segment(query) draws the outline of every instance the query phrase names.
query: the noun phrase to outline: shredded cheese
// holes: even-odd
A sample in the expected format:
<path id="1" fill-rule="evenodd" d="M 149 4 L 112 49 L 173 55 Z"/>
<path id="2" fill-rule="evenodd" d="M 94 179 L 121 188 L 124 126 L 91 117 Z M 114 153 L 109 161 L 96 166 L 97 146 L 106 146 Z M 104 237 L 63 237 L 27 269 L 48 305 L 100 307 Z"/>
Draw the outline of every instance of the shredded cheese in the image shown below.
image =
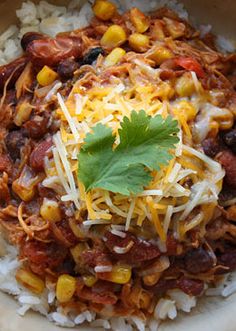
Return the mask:
<path id="1" fill-rule="evenodd" d="M 125 230 L 128 231 L 133 213 L 135 205 L 135 203 L 136 199 L 132 199 L 131 204 L 130 202 L 130 207 L 128 213 L 126 221 Z"/>
<path id="2" fill-rule="evenodd" d="M 118 78 L 112 75 L 105 84 L 100 80 L 101 68 L 96 68 L 76 82 L 68 98 L 64 100 L 61 94 L 57 93 L 58 106 L 57 113 L 61 122 L 60 130 L 54 135 L 53 139 L 55 146 L 52 151 L 54 158 L 45 160 L 47 178 L 42 182 L 46 187 L 53 188 L 61 197 L 62 202 L 72 201 L 79 213 L 82 207 L 87 209 L 89 219 L 82 223 L 87 230 L 91 225 L 104 224 L 112 224 L 112 233 L 122 236 L 130 229 L 131 221 L 141 227 L 146 222 L 152 224 L 162 246 L 165 246 L 168 230 L 173 228 L 176 219 L 180 219 L 182 234 L 210 217 L 206 208 L 208 204 L 216 205 L 223 178 L 225 174 L 220 164 L 206 156 L 201 150 L 196 149 L 193 143 L 197 129 L 205 134 L 203 126 L 209 125 L 211 120 L 208 109 L 213 109 L 214 120 L 221 120 L 223 116 L 228 115 L 228 111 L 211 105 L 207 96 L 205 101 L 201 85 L 195 73 L 191 72 L 195 88 L 194 95 L 189 98 L 177 98 L 174 102 L 169 100 L 171 95 L 173 96 L 173 88 L 170 83 L 160 81 L 160 69 L 154 69 L 144 60 L 133 57 L 130 61 L 130 65 L 127 69 L 127 78 Z M 153 173 L 153 181 L 142 192 L 135 197 L 131 198 L 97 189 L 85 194 L 83 185 L 77 179 L 77 156 L 88 132 L 99 123 L 109 126 L 116 137 L 116 143 L 119 143 L 118 131 L 124 116 L 129 116 L 132 110 L 140 111 L 142 108 L 151 116 L 160 114 L 165 118 L 169 115 L 175 116 L 179 123 L 179 141 L 174 152 L 174 157 L 168 165 Z M 181 108 L 185 102 L 194 108 L 192 116 L 198 115 L 198 120 L 194 119 L 195 125 L 193 126 Z M 45 98 L 51 98 L 61 88 L 60 84 L 56 83 Z M 194 211 L 197 206 L 201 206 L 201 216 L 195 218 Z M 91 85 L 88 89 L 84 84 L 88 79 Z M 188 187 L 188 182 L 193 184 Z M 192 220 L 187 222 L 186 218 Z"/>
<path id="3" fill-rule="evenodd" d="M 68 123 L 76 141 L 80 140 L 79 139 L 79 135 L 77 129 L 73 120 L 63 100 L 62 96 L 58 93 L 57 92 L 57 96 L 59 104 Z"/>
<path id="4" fill-rule="evenodd" d="M 47 102 L 51 100 L 52 98 L 58 91 L 62 86 L 62 83 L 60 81 L 56 81 L 55 83 L 54 81 L 54 84 L 52 88 L 48 93 L 45 98 L 46 103 Z"/>
<path id="5" fill-rule="evenodd" d="M 59 132 L 55 135 L 54 135 L 53 139 L 65 171 L 70 187 L 68 189 L 68 185 L 65 185 L 66 188 L 67 186 L 67 192 L 72 195 L 71 196 L 77 208 L 80 209 L 79 196 L 79 191 L 76 187 L 75 181 L 71 170 L 70 165 L 67 159 L 67 152 L 64 145 L 61 139 L 60 133 Z M 60 170 L 59 170 L 60 172 L 62 171 Z M 63 174 L 60 175 L 63 176 Z"/>
<path id="6" fill-rule="evenodd" d="M 166 234 L 167 234 L 169 227 L 171 219 L 171 217 L 173 213 L 173 206 L 168 206 L 167 209 L 163 223 L 163 229 L 165 233 Z"/>

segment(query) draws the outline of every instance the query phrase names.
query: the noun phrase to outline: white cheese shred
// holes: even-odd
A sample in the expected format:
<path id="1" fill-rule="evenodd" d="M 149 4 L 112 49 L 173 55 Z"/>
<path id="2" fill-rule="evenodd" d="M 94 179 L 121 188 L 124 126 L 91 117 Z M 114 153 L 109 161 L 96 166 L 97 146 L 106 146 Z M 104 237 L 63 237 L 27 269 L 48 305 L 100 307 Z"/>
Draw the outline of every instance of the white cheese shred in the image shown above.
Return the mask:
<path id="1" fill-rule="evenodd" d="M 64 145 L 63 144 L 60 133 L 60 131 L 53 136 L 53 140 L 58 152 L 66 174 L 70 187 L 68 194 L 71 194 L 72 199 L 78 209 L 80 209 L 79 196 L 79 190 L 76 186 L 72 171 L 71 170 L 69 161 L 67 159 L 67 153 Z"/>
<path id="2" fill-rule="evenodd" d="M 128 231 L 129 229 L 131 220 L 135 206 L 136 199 L 135 198 L 133 199 L 132 200 L 130 204 L 130 207 L 128 213 L 126 221 L 125 230 Z"/>
<path id="3" fill-rule="evenodd" d="M 76 141 L 78 141 L 80 137 L 78 133 L 77 129 L 72 117 L 71 116 L 68 110 L 60 93 L 57 93 L 58 102 L 65 117 L 75 138 Z"/>

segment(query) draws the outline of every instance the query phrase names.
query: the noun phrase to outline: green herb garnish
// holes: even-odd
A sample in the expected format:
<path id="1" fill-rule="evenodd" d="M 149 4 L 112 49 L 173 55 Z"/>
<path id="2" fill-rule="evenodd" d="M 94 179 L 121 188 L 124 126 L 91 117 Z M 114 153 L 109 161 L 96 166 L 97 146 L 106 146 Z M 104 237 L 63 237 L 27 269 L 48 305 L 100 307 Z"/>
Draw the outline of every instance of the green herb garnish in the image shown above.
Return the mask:
<path id="1" fill-rule="evenodd" d="M 78 158 L 79 164 L 78 175 L 79 179 L 84 185 L 87 192 L 94 188 L 99 188 L 125 195 L 137 194 L 143 191 L 143 187 L 147 186 L 152 179 L 151 170 L 159 170 L 161 165 L 166 165 L 173 157 L 170 150 L 175 148 L 175 145 L 179 140 L 176 135 L 179 130 L 177 121 L 168 116 L 165 120 L 159 115 L 152 117 L 149 116 L 142 110 L 139 112 L 132 111 L 131 118 L 124 117 L 119 130 L 120 144 L 114 148 L 115 138 L 110 128 L 101 124 L 95 126 L 92 133 L 86 135 L 85 142 L 80 151 Z"/>

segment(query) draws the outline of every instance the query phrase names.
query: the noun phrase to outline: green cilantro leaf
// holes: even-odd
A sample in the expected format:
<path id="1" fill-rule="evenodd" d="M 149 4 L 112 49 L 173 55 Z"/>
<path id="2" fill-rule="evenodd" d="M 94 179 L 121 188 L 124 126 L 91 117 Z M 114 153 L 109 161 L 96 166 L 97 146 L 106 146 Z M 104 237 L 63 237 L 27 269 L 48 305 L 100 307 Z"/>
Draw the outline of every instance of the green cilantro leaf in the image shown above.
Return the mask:
<path id="1" fill-rule="evenodd" d="M 115 149 L 113 148 L 115 140 L 111 129 L 101 124 L 95 126 L 92 133 L 86 135 L 85 142 L 80 151 L 78 158 L 79 163 L 78 174 L 79 179 L 84 185 L 87 192 L 94 188 L 100 188 L 125 195 L 136 194 L 140 193 L 143 189 L 143 187 L 148 185 L 152 179 L 151 170 L 160 170 L 160 165 L 166 165 L 173 157 L 170 150 L 175 148 L 175 145 L 179 140 L 176 135 L 179 130 L 178 128 L 177 121 L 173 120 L 170 116 L 165 120 L 159 115 L 152 118 L 145 113 L 142 109 L 140 112 L 131 111 L 131 118 L 124 117 L 119 133 L 120 139 L 120 143 Z"/>

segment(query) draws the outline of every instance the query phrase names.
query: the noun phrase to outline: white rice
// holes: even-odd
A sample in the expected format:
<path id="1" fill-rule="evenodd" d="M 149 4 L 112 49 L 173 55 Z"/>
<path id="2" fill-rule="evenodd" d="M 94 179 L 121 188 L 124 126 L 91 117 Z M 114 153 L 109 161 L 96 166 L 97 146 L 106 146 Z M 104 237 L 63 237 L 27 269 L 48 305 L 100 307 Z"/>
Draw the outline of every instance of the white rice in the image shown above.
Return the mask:
<path id="1" fill-rule="evenodd" d="M 23 2 L 22 7 L 15 12 L 19 20 L 18 26 L 14 25 L 10 26 L 7 30 L 0 35 L 0 65 L 5 64 L 19 56 L 22 52 L 20 41 L 21 37 L 27 32 L 33 31 L 45 33 L 51 36 L 55 36 L 58 32 L 68 31 L 85 27 L 88 23 L 93 15 L 90 3 L 85 3 L 80 9 L 79 0 L 72 0 L 68 7 L 60 6 L 56 6 L 43 1 L 36 5 L 32 1 Z M 183 5 L 175 0 L 154 0 L 150 1 L 136 0 L 113 0 L 118 6 L 121 12 L 129 9 L 135 6 L 139 7 L 142 11 L 150 11 L 159 8 L 163 6 L 167 6 L 177 12 L 181 18 L 188 19 L 188 14 Z M 219 49 L 225 52 L 231 52 L 235 50 L 235 46 L 233 43 L 222 36 L 217 37 L 217 45 Z M 210 25 L 203 25 L 199 27 L 202 37 L 212 29 Z"/>
<path id="2" fill-rule="evenodd" d="M 212 29 L 212 27 L 209 23 L 208 25 L 201 25 L 199 26 L 200 36 L 202 37 L 206 36 L 206 34 L 210 33 Z"/>
<path id="3" fill-rule="evenodd" d="M 80 9 L 79 0 L 72 0 L 68 7 L 61 6 L 57 6 L 50 4 L 45 1 L 42 1 L 37 5 L 30 1 L 23 2 L 22 7 L 15 12 L 19 20 L 18 26 L 14 25 L 10 26 L 7 30 L 0 35 L 0 65 L 5 64 L 19 56 L 22 52 L 20 44 L 20 39 L 25 33 L 30 31 L 46 33 L 51 36 L 55 36 L 58 32 L 68 31 L 85 27 L 88 23 L 93 15 L 90 4 L 87 2 Z M 150 11 L 159 8 L 163 6 L 167 6 L 177 12 L 181 18 L 188 19 L 188 14 L 183 5 L 175 0 L 154 0 L 150 1 L 136 0 L 113 0 L 118 6 L 121 12 L 129 9 L 135 6 L 139 7 L 142 11 Z M 222 36 L 217 37 L 217 44 L 220 50 L 227 52 L 232 52 L 235 48 L 232 42 L 231 42 Z M 212 26 L 208 25 L 206 26 L 200 26 L 200 29 L 202 36 L 209 32 Z"/>
<path id="4" fill-rule="evenodd" d="M 0 37 L 0 66 L 18 57 L 21 53 L 20 38 L 27 32 L 32 31 L 45 33 L 51 36 L 55 36 L 58 32 L 68 31 L 78 29 L 86 26 L 93 15 L 90 4 L 88 3 L 84 4 L 79 11 L 79 0 L 72 0 L 68 7 L 51 5 L 45 1 L 41 1 L 37 6 L 32 1 L 23 2 L 22 7 L 15 12 L 19 20 L 18 26 L 12 24 Z M 186 19 L 188 18 L 188 14 L 183 5 L 175 0 L 164 0 L 154 1 L 133 0 L 129 1 L 125 0 L 114 0 L 118 5 L 121 11 L 129 9 L 136 6 L 145 11 L 149 11 L 163 6 L 167 6 L 176 11 L 180 17 Z M 228 40 L 221 36 L 218 39 L 218 46 L 227 51 L 231 51 L 233 49 L 233 45 Z M 206 30 L 202 25 L 202 30 L 206 32 Z"/>
<path id="5" fill-rule="evenodd" d="M 6 244 L 0 236 L 0 290 L 6 292 L 15 296 L 19 303 L 18 314 L 23 315 L 30 309 L 37 311 L 48 317 L 49 320 L 60 326 L 67 327 L 73 327 L 87 322 L 92 327 L 108 330 L 123 331 L 132 331 L 133 329 L 141 331 L 157 331 L 160 321 L 167 318 L 174 319 L 177 315 L 177 309 L 188 313 L 196 304 L 196 297 L 191 297 L 179 290 L 172 290 L 167 293 L 167 297 L 159 300 L 155 309 L 154 318 L 146 322 L 136 317 L 103 319 L 92 312 L 86 311 L 77 316 L 65 315 L 59 306 L 54 312 L 55 302 L 55 288 L 48 285 L 42 295 L 34 295 L 18 284 L 15 278 L 16 270 L 20 267 L 20 263 L 17 259 L 17 252 L 16 248 Z M 91 7 L 88 2 L 79 10 L 79 0 L 72 0 L 67 8 L 62 6 L 55 6 L 43 1 L 36 5 L 30 1 L 24 2 L 21 7 L 16 13 L 19 20 L 18 26 L 14 25 L 10 26 L 0 37 L 0 65 L 7 63 L 21 54 L 20 40 L 24 33 L 31 31 L 42 32 L 54 37 L 58 32 L 68 31 L 81 28 L 86 26 L 92 17 L 92 12 Z M 142 11 L 150 11 L 166 5 L 177 12 L 181 18 L 187 19 L 188 15 L 183 5 L 174 0 L 145 1 L 141 0 L 114 0 L 121 11 L 129 9 L 135 6 L 139 7 Z M 230 295 L 236 291 L 236 282 L 232 279 L 227 279 L 218 284 L 217 288 L 209 288 L 206 292 L 207 295 L 221 295 L 225 297 Z M 232 43 L 220 35 L 217 39 L 217 44 L 220 49 L 227 52 L 233 51 L 234 47 Z M 200 26 L 202 36 L 210 31 L 211 26 Z M 116 229 L 117 232 L 122 229 Z M 51 94 L 46 97 L 51 97 Z"/>
<path id="6" fill-rule="evenodd" d="M 225 52 L 234 52 L 235 50 L 235 44 L 231 41 L 223 36 L 219 35 L 218 37 L 217 35 L 216 41 L 216 45 L 220 51 Z"/>
<path id="7" fill-rule="evenodd" d="M 68 7 L 51 5 L 45 1 L 41 1 L 37 6 L 32 1 L 23 2 L 22 7 L 15 12 L 19 20 L 18 26 L 14 25 L 10 26 L 0 37 L 0 65 L 7 63 L 19 56 L 22 52 L 20 41 L 21 37 L 27 32 L 41 32 L 53 36 L 60 32 L 73 30 L 85 27 L 88 23 L 93 15 L 91 7 L 89 3 L 84 4 L 80 10 L 75 10 L 79 8 L 79 1 L 76 0 L 71 2 Z"/>
<path id="8" fill-rule="evenodd" d="M 187 295 L 179 290 L 168 291 L 167 298 L 160 299 L 156 307 L 154 316 L 156 318 L 149 321 L 143 321 L 136 317 L 103 319 L 92 312 L 86 311 L 76 316 L 71 314 L 65 315 L 61 307 L 59 306 L 55 309 L 55 290 L 54 286 L 48 284 L 42 295 L 37 295 L 30 292 L 24 288 L 16 281 L 15 276 L 17 270 L 20 266 L 20 263 L 17 259 L 17 250 L 12 246 L 0 239 L 0 250 L 2 253 L 0 260 L 0 290 L 13 295 L 18 301 L 19 305 L 18 314 L 22 316 L 29 310 L 31 309 L 45 315 L 51 321 L 60 326 L 67 327 L 73 327 L 87 322 L 91 326 L 95 328 L 102 328 L 106 330 L 123 331 L 130 331 L 134 330 L 145 331 L 156 331 L 161 320 L 167 318 L 174 319 L 177 315 L 177 310 L 181 310 L 185 312 L 190 312 L 191 308 L 196 305 L 196 299 Z"/>
<path id="9" fill-rule="evenodd" d="M 17 259 L 17 252 L 16 248 L 7 244 L 0 236 L 0 266 L 0 290 L 13 295 L 18 301 L 19 305 L 18 314 L 22 316 L 30 309 L 38 312 L 46 316 L 49 320 L 57 325 L 65 327 L 73 327 L 87 322 L 91 327 L 105 330 L 124 331 L 130 331 L 134 330 L 145 331 L 157 331 L 161 320 L 170 319 L 176 319 L 178 310 L 188 313 L 196 306 L 196 297 L 192 297 L 177 289 L 168 291 L 166 297 L 160 299 L 156 306 L 154 313 L 154 318 L 148 321 L 143 321 L 136 317 L 124 318 L 117 318 L 103 319 L 92 312 L 86 311 L 76 316 L 71 314 L 65 315 L 61 307 L 55 308 L 55 289 L 54 285 L 47 284 L 47 287 L 42 295 L 33 294 L 19 284 L 15 278 L 16 271 L 20 267 L 20 263 Z M 227 297 L 236 292 L 236 280 L 234 275 L 227 275 L 213 288 L 208 288 L 205 293 L 207 296 L 220 296 Z"/>
<path id="10" fill-rule="evenodd" d="M 176 318 L 177 314 L 177 312 L 175 302 L 176 301 L 172 300 L 161 298 L 155 308 L 154 312 L 154 316 L 156 319 L 161 318 L 159 319 L 164 320 L 167 318 L 173 319 Z"/>

